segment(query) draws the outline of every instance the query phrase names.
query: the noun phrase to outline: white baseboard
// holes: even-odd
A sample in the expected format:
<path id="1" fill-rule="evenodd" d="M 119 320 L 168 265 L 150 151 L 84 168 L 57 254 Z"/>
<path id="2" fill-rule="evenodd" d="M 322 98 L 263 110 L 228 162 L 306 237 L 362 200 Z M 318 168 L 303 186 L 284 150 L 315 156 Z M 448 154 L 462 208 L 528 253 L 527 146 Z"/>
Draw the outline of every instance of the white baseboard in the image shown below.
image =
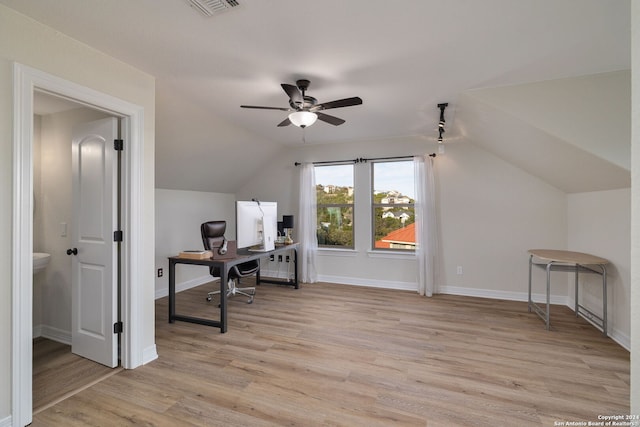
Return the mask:
<path id="1" fill-rule="evenodd" d="M 441 286 L 437 289 L 437 293 L 485 298 L 518 301 L 528 301 L 528 293 L 526 292 L 500 291 L 474 288 L 470 288 L 451 286 Z M 553 304 L 568 305 L 569 301 L 567 296 L 557 295 L 552 294 L 550 298 L 550 303 Z M 546 302 L 546 294 L 533 294 L 532 297 L 535 302 L 540 303 Z"/>
<path id="2" fill-rule="evenodd" d="M 219 281 L 219 278 L 212 277 L 211 275 L 206 275 L 184 282 L 176 284 L 176 293 L 208 283 L 214 281 Z M 155 299 L 162 298 L 168 296 L 168 284 L 166 288 L 160 289 L 156 289 L 155 295 Z"/>
<path id="3" fill-rule="evenodd" d="M 630 341 L 630 337 L 627 335 L 621 332 L 616 328 L 614 328 L 609 332 L 608 336 L 628 351 L 631 352 Z"/>
<path id="4" fill-rule="evenodd" d="M 417 282 L 404 282 L 369 279 L 342 276 L 320 275 L 318 277 L 318 281 L 322 282 L 360 286 L 401 290 L 410 290 L 417 291 Z"/>
<path id="5" fill-rule="evenodd" d="M 630 337 L 626 334 L 620 331 L 615 325 L 611 326 L 611 318 L 612 317 L 608 316 L 608 336 L 619 344 L 628 351 L 630 351 Z M 593 310 L 596 314 L 601 315 L 602 309 L 602 302 L 597 302 L 591 301 L 591 303 L 580 302 L 582 306 Z M 575 308 L 575 298 L 570 298 L 567 305 L 573 312 Z M 586 316 L 582 316 L 585 320 L 597 326 Z"/>
<path id="6" fill-rule="evenodd" d="M 143 350 L 143 355 L 142 364 L 144 365 L 153 361 L 157 359 L 158 357 L 157 349 L 155 344 L 152 344 L 154 345 L 148 347 Z"/>
<path id="7" fill-rule="evenodd" d="M 46 325 L 38 325 L 33 328 L 33 338 L 41 337 L 45 338 L 67 345 L 71 345 L 72 341 L 71 332 L 62 330 L 57 328 Z"/>
<path id="8" fill-rule="evenodd" d="M 7 417 L 3 419 L 0 419 L 0 427 L 12 427 L 12 417 L 10 416 Z"/>

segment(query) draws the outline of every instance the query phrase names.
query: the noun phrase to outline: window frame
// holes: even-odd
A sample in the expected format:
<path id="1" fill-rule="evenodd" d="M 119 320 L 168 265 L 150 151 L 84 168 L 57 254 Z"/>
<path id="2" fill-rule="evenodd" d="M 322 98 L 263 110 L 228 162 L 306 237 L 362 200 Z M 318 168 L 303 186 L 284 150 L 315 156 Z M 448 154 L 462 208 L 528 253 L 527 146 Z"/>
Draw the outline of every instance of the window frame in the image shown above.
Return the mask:
<path id="1" fill-rule="evenodd" d="M 370 251 L 373 253 L 378 253 L 385 252 L 403 254 L 415 254 L 415 244 L 413 249 L 407 248 L 376 248 L 376 209 L 388 207 L 396 208 L 403 208 L 405 207 L 412 210 L 415 224 L 415 199 L 412 199 L 408 196 L 414 202 L 404 203 L 375 203 L 375 164 L 384 163 L 397 163 L 401 162 L 410 163 L 413 172 L 415 160 L 409 159 L 398 159 L 390 160 L 387 159 L 383 160 L 375 160 L 370 162 L 370 187 L 369 191 L 370 203 L 370 220 L 371 224 L 370 235 Z"/>
<path id="2" fill-rule="evenodd" d="M 314 165 L 314 176 L 318 168 L 334 166 L 348 166 L 351 168 L 352 196 L 352 203 L 320 203 L 316 199 L 316 219 L 321 209 L 326 208 L 330 208 L 351 209 L 351 245 L 331 245 L 321 244 L 318 238 L 318 248 L 321 250 L 339 250 L 337 251 L 351 250 L 355 249 L 355 243 L 356 204 L 355 165 L 352 163 L 326 163 L 328 164 Z M 322 224 L 318 221 L 317 225 L 316 236 L 317 236 Z M 316 192 L 318 185 L 324 185 L 316 181 Z"/>

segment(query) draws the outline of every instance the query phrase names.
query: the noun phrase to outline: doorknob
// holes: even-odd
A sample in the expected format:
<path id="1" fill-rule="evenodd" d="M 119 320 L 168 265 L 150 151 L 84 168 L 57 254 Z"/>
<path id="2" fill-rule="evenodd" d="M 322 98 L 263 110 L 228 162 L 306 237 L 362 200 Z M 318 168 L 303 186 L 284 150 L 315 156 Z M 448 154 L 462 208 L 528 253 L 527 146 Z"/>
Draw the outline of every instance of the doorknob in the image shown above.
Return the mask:
<path id="1" fill-rule="evenodd" d="M 66 251 L 67 255 L 77 255 L 78 251 L 77 248 L 72 248 L 74 249 L 69 249 Z"/>

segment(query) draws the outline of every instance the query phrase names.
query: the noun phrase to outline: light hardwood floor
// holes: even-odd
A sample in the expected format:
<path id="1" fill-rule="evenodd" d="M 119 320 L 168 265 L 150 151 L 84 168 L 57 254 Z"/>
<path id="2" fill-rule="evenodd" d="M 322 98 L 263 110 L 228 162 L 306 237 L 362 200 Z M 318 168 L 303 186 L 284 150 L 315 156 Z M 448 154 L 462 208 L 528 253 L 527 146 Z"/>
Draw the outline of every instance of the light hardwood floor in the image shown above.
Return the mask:
<path id="1" fill-rule="evenodd" d="M 159 359 L 135 370 L 125 370 L 34 416 L 33 426 L 141 425 L 174 426 L 519 426 L 538 425 L 553 426 L 556 421 L 597 421 L 598 415 L 629 414 L 629 353 L 561 305 L 552 308 L 552 331 L 545 331 L 543 323 L 534 313 L 528 313 L 526 303 L 443 295 L 423 299 L 416 293 L 315 283 L 299 290 L 262 284 L 252 305 L 237 297 L 229 305 L 229 332 L 221 335 L 216 328 L 179 322 L 167 324 L 167 298 L 156 301 L 156 341 Z M 217 316 L 217 307 L 204 299 L 208 285 L 178 294 L 178 311 L 185 314 Z"/>
<path id="2" fill-rule="evenodd" d="M 71 352 L 71 346 L 43 338 L 36 338 L 33 342 L 33 361 L 32 402 L 34 414 L 110 375 L 116 373 L 119 369 L 112 369 L 76 355 Z"/>

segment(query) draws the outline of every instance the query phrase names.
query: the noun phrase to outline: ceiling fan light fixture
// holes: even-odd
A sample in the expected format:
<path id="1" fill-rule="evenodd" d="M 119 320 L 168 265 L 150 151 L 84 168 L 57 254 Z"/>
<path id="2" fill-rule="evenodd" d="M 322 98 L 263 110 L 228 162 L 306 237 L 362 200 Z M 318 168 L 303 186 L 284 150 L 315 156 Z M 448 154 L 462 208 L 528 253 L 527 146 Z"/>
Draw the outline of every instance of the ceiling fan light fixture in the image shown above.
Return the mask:
<path id="1" fill-rule="evenodd" d="M 298 79 L 295 86 L 287 83 L 282 83 L 281 87 L 288 96 L 289 100 L 289 108 L 249 105 L 241 105 L 240 108 L 246 108 L 268 110 L 277 110 L 290 112 L 287 118 L 278 124 L 277 127 L 284 127 L 292 124 L 297 127 L 304 128 L 312 125 L 318 120 L 334 126 L 339 126 L 346 122 L 342 119 L 323 112 L 326 110 L 361 105 L 363 102 L 360 97 L 353 97 L 335 100 L 330 102 L 318 103 L 316 98 L 306 95 L 307 89 L 310 83 L 307 79 Z"/>
<path id="2" fill-rule="evenodd" d="M 304 128 L 312 125 L 316 122 L 317 118 L 317 114 L 307 111 L 297 111 L 289 114 L 289 119 L 292 124 L 298 127 Z"/>

